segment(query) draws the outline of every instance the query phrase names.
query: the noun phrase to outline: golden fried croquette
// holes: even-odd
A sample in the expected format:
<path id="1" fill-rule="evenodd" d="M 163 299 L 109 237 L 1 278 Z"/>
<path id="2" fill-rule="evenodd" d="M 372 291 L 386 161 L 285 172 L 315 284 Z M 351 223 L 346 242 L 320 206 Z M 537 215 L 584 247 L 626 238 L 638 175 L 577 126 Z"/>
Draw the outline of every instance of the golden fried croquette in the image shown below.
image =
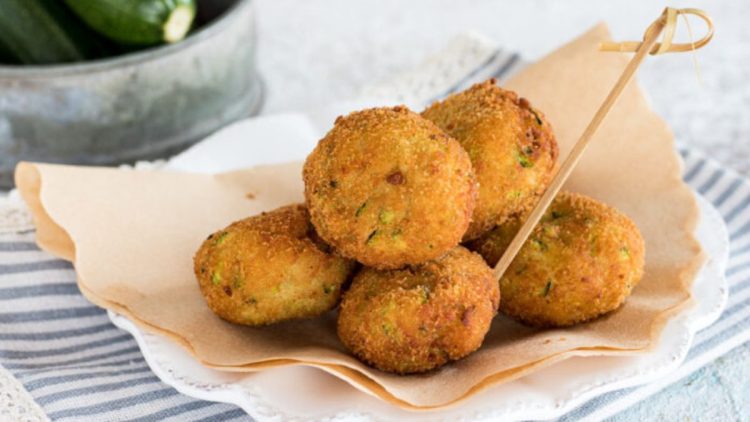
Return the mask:
<path id="1" fill-rule="evenodd" d="M 533 207 L 537 198 L 546 188 L 551 179 L 558 153 L 557 144 L 551 127 L 541 112 L 533 108 L 526 99 L 520 98 L 513 92 L 499 88 L 491 79 L 433 104 L 421 114 L 457 140 L 469 154 L 479 185 L 479 194 L 471 223 L 464 237 L 464 241 L 475 239 L 513 215 L 519 215 Z"/>
<path id="2" fill-rule="evenodd" d="M 339 300 L 341 286 L 348 278 L 354 267 L 354 262 L 335 255 L 315 234 L 304 205 L 291 205 L 236 222 L 208 237 L 194 256 L 194 270 L 202 293 L 212 311 L 222 318 L 234 323 L 257 326 L 291 319 L 317 316 L 335 307 Z"/>
<path id="3" fill-rule="evenodd" d="M 505 314 L 529 325 L 544 327 L 562 327 L 591 320 L 616 309 L 624 302 L 643 275 L 645 246 L 639 230 L 631 220 L 613 208 L 580 194 L 561 192 L 555 199 L 501 279 L 500 288 L 503 299 L 500 309 Z M 479 252 L 491 266 L 495 265 L 522 224 L 518 217 L 498 227 L 481 238 L 469 244 L 469 248 Z"/>
<path id="4" fill-rule="evenodd" d="M 490 269 L 479 256 L 462 247 L 456 247 L 437 260 L 398 270 L 377 270 L 365 267 L 356 275 L 352 284 L 342 300 L 338 321 L 338 335 L 346 347 L 361 360 L 381 370 L 402 374 L 425 372 L 466 356 L 480 347 L 498 308 L 499 290 Z"/>
<path id="5" fill-rule="evenodd" d="M 333 129 L 322 139 L 307 159 L 304 168 L 305 195 L 313 223 L 319 235 L 343 255 L 375 268 L 392 269 L 436 258 L 458 244 L 467 228 L 474 206 L 477 188 L 468 156 L 458 143 L 430 122 L 402 106 L 390 108 L 378 108 L 355 112 L 337 119 Z"/>

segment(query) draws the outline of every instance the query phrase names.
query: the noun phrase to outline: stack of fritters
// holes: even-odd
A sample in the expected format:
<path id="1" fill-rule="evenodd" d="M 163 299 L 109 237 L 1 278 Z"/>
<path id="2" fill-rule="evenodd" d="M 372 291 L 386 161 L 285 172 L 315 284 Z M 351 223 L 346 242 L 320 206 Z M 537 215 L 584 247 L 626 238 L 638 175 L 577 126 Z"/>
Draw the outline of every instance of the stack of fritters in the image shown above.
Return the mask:
<path id="1" fill-rule="evenodd" d="M 303 170 L 306 205 L 289 206 L 243 220 L 209 236 L 195 256 L 195 273 L 210 308 L 220 317 L 239 324 L 262 325 L 290 319 L 314 317 L 334 309 L 343 293 L 338 319 L 338 335 L 346 347 L 361 360 L 381 370 L 403 374 L 425 372 L 466 356 L 481 346 L 497 310 L 525 324 L 544 327 L 566 326 L 587 321 L 618 308 L 641 278 L 644 264 L 644 244 L 636 226 L 621 213 L 592 199 L 571 192 L 559 195 L 498 284 L 491 270 L 551 180 L 554 173 L 558 151 L 552 128 L 543 114 L 513 92 L 502 90 L 492 79 L 433 104 L 420 115 L 402 106 L 364 110 L 341 117 L 308 157 Z"/>

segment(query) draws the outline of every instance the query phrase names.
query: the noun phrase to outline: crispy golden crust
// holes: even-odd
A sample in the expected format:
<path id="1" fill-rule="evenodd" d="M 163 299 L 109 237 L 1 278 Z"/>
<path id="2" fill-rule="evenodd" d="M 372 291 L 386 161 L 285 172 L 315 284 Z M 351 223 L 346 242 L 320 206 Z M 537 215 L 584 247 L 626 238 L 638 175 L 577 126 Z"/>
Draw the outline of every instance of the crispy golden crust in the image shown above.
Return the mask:
<path id="1" fill-rule="evenodd" d="M 644 242 L 636 225 L 624 215 L 611 207 L 579 194 L 561 192 L 544 215 L 500 281 L 502 297 L 501 312 L 530 325 L 544 327 L 567 326 L 591 320 L 616 309 L 624 302 L 643 275 L 645 248 Z M 520 219 L 515 218 L 498 227 L 481 238 L 469 244 L 469 248 L 480 253 L 491 266 L 496 263 L 520 227 Z"/>
<path id="2" fill-rule="evenodd" d="M 317 316 L 335 307 L 339 299 L 342 284 L 347 280 L 354 266 L 354 262 L 335 255 L 315 235 L 305 207 L 301 205 L 291 205 L 239 221 L 209 236 L 203 243 L 194 258 L 194 270 L 201 290 L 210 308 L 220 317 L 234 323 L 257 326 L 291 319 Z"/>
<path id="3" fill-rule="evenodd" d="M 511 216 L 520 214 L 532 207 L 550 181 L 558 153 L 557 143 L 551 127 L 541 112 L 531 107 L 526 99 L 518 97 L 514 92 L 500 89 L 493 80 L 488 80 L 467 90 L 450 96 L 441 102 L 436 102 L 423 112 L 423 116 L 432 121 L 461 143 L 470 156 L 479 185 L 479 194 L 471 223 L 464 237 L 465 241 L 477 238 Z"/>
<path id="4" fill-rule="evenodd" d="M 351 287 L 345 294 L 341 304 L 338 322 L 338 334 L 342 342 L 361 360 L 381 370 L 402 374 L 425 372 L 466 356 L 480 347 L 498 307 L 499 290 L 490 270 L 480 257 L 461 247 L 456 247 L 440 258 L 415 267 L 385 271 L 365 268 L 356 275 Z"/>
<path id="5" fill-rule="evenodd" d="M 474 206 L 477 188 L 468 156 L 461 146 L 432 123 L 403 107 L 364 110 L 337 119 L 335 126 L 320 142 L 307 159 L 304 168 L 305 195 L 313 223 L 321 237 L 344 255 L 369 266 L 383 269 L 396 268 L 436 258 L 458 244 L 468 226 Z"/>

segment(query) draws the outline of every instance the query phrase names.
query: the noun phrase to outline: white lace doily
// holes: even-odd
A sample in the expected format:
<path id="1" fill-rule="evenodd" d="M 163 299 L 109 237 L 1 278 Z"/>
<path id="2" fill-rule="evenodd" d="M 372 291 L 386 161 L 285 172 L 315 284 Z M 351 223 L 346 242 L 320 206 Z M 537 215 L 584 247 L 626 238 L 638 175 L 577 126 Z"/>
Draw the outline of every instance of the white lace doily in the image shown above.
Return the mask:
<path id="1" fill-rule="evenodd" d="M 0 234 L 16 233 L 33 229 L 33 224 L 31 216 L 25 204 L 20 197 L 17 190 L 14 190 L 5 196 L 0 196 Z"/>
<path id="2" fill-rule="evenodd" d="M 49 420 L 43 411 L 19 382 L 6 370 L 0 365 L 0 421 L 27 422 L 40 422 Z"/>

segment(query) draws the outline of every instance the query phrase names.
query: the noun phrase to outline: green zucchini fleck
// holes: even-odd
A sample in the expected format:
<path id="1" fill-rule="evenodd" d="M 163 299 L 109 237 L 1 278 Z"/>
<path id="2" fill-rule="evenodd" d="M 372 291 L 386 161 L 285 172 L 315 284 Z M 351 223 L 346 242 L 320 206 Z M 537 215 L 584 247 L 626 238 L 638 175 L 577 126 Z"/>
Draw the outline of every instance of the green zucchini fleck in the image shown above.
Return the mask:
<path id="1" fill-rule="evenodd" d="M 384 210 L 379 213 L 379 218 L 380 222 L 384 224 L 388 224 L 392 222 L 395 217 L 395 213 L 392 211 L 386 210 Z"/>
<path id="2" fill-rule="evenodd" d="M 421 304 L 425 304 L 429 302 L 431 294 L 430 287 L 425 285 L 420 285 Z"/>
<path id="3" fill-rule="evenodd" d="M 542 126 L 543 124 L 543 122 L 538 113 L 538 112 L 533 109 L 529 108 L 529 110 L 534 116 L 538 125 Z"/>
<path id="4" fill-rule="evenodd" d="M 380 315 L 385 317 L 386 316 L 391 313 L 395 311 L 397 308 L 396 302 L 392 299 L 388 302 L 388 304 L 381 308 L 380 311 Z"/>
<path id="5" fill-rule="evenodd" d="M 629 259 L 631 255 L 630 254 L 629 248 L 625 246 L 622 246 L 619 250 L 621 260 L 622 259 Z"/>
<path id="6" fill-rule="evenodd" d="M 482 157 L 483 150 L 478 146 L 468 147 L 467 152 L 471 161 L 474 165 L 476 165 L 477 159 L 483 158 Z"/>
<path id="7" fill-rule="evenodd" d="M 557 238 L 559 233 L 560 227 L 559 225 L 553 224 L 548 224 L 543 226 L 543 231 L 544 235 L 550 238 Z"/>
<path id="8" fill-rule="evenodd" d="M 393 242 L 393 246 L 399 249 L 404 249 L 407 247 L 406 243 L 403 239 L 402 230 L 400 229 L 395 229 L 391 234 L 391 238 Z"/>
<path id="9" fill-rule="evenodd" d="M 355 217 L 358 217 L 363 213 L 367 206 L 367 201 L 365 201 L 359 206 L 355 213 Z"/>
<path id="10" fill-rule="evenodd" d="M 545 251 L 548 250 L 548 246 L 545 242 L 540 239 L 536 238 L 532 238 L 531 240 L 534 245 L 541 251 Z"/>
<path id="11" fill-rule="evenodd" d="M 211 276 L 211 280 L 213 285 L 219 285 L 221 282 L 222 278 L 220 273 L 218 272 L 213 272 Z"/>
<path id="12" fill-rule="evenodd" d="M 215 240 L 214 243 L 217 246 L 222 244 L 229 234 L 230 233 L 225 231 L 218 235 Z"/>
<path id="13" fill-rule="evenodd" d="M 547 298 L 553 286 L 553 282 L 550 280 L 548 280 L 542 292 L 542 296 Z"/>
<path id="14" fill-rule="evenodd" d="M 533 163 L 529 157 L 520 152 L 516 153 L 516 158 L 519 164 L 524 168 L 529 168 L 533 167 Z"/>

